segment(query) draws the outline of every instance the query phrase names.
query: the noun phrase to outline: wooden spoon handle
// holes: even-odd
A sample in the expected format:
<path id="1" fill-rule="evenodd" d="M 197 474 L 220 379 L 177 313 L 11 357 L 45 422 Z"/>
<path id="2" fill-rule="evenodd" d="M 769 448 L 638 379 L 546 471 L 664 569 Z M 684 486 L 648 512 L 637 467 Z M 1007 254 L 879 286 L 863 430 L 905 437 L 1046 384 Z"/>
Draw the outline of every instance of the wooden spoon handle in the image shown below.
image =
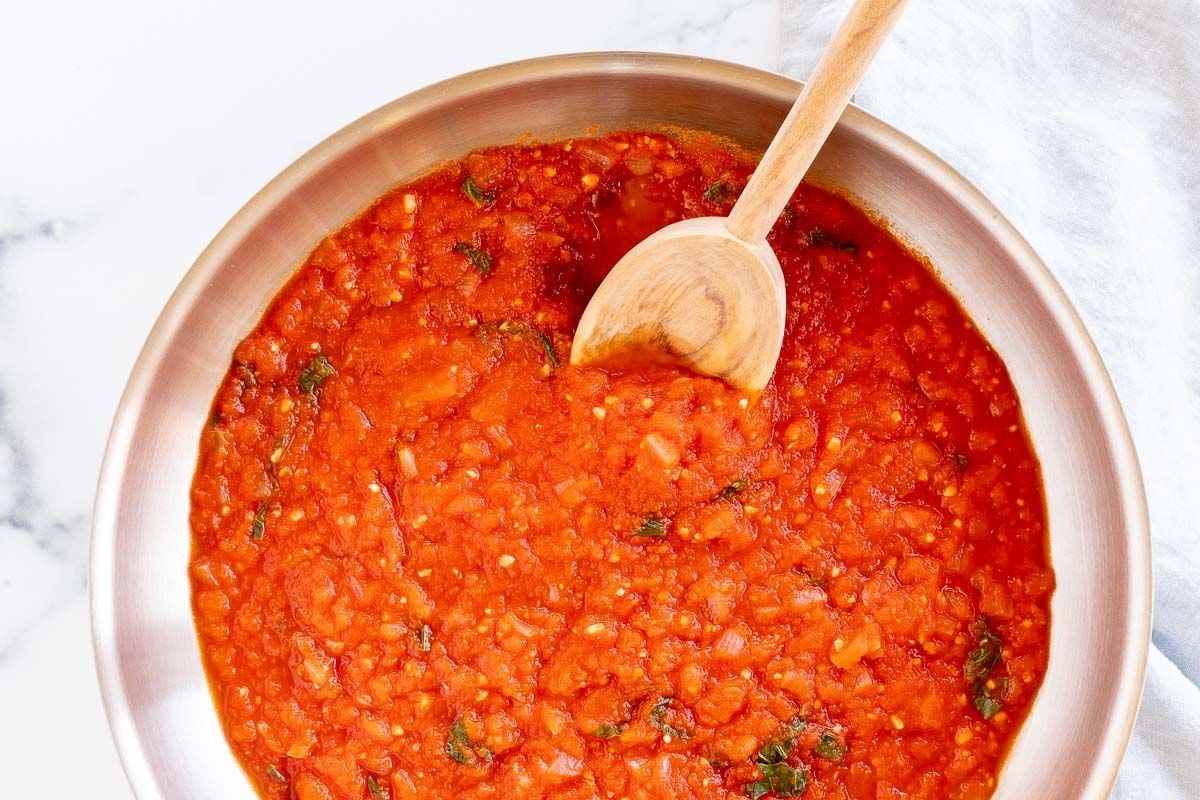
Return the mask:
<path id="1" fill-rule="evenodd" d="M 900 16 L 907 0 L 857 0 L 825 51 L 731 212 L 727 222 L 730 233 L 746 242 L 763 241 L 835 125 L 873 58 Z"/>

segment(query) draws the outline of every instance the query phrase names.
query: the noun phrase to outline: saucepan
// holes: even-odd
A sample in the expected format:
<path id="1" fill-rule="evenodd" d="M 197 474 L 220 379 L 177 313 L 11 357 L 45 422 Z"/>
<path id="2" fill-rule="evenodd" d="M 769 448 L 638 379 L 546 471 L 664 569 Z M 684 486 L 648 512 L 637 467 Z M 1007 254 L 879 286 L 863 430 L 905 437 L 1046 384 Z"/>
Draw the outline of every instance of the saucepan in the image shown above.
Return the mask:
<path id="1" fill-rule="evenodd" d="M 755 149 L 767 144 L 800 87 L 783 76 L 701 58 L 630 53 L 597 53 L 534 59 L 466 74 L 408 95 L 352 123 L 300 158 L 241 209 L 200 256 L 166 306 L 139 357 L 116 415 L 99 485 L 93 528 L 91 591 L 95 654 L 112 731 L 133 789 L 140 800 L 254 798 L 253 790 L 225 742 L 200 659 L 190 606 L 188 500 L 199 435 L 236 343 L 251 330 L 271 297 L 317 243 L 389 188 L 477 147 L 630 128 L 675 126 L 712 131 Z M 853 106 L 843 117 L 810 173 L 810 180 L 845 193 L 888 222 L 913 249 L 925 254 L 1008 365 L 1046 481 L 1051 561 L 1056 571 L 1048 673 L 1002 772 L 995 798 L 1107 798 L 1131 730 L 1143 681 L 1150 630 L 1150 567 L 1147 511 L 1137 461 L 1122 412 L 1098 353 L 1065 295 L 1029 245 L 979 192 L 922 146 Z"/>

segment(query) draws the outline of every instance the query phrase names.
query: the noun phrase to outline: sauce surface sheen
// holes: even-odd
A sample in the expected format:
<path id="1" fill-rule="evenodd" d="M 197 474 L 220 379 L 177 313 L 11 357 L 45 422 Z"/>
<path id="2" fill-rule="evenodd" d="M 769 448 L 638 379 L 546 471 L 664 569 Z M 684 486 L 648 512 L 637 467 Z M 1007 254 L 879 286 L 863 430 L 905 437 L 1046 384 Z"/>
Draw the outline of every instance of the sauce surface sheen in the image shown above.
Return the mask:
<path id="1" fill-rule="evenodd" d="M 1048 564 L 1042 482 L 1005 367 L 928 268 L 846 199 L 804 184 L 770 235 L 788 282 L 787 338 L 772 385 L 754 402 L 721 383 L 666 366 L 575 370 L 567 362 L 573 328 L 590 294 L 617 258 L 652 231 L 679 218 L 727 213 L 752 169 L 744 155 L 702 134 L 628 133 L 477 151 L 385 196 L 318 247 L 237 349 L 202 437 L 191 507 L 193 608 L 201 646 L 228 740 L 265 798 L 628 798 L 983 798 L 991 795 L 1002 758 L 1045 674 L 1053 575 Z"/>

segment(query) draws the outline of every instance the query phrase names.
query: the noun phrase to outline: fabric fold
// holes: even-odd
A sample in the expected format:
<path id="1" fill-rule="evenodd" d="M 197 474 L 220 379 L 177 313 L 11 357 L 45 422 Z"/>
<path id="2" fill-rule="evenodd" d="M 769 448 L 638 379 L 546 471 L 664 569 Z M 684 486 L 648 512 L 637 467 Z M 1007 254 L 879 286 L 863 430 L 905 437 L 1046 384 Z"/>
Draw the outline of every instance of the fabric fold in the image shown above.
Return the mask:
<path id="1" fill-rule="evenodd" d="M 969 3 L 913 2 L 856 94 L 856 103 L 926 145 L 977 185 L 1015 225 L 1044 259 L 1082 315 L 1111 374 L 1133 432 L 1150 501 L 1156 592 L 1154 641 L 1142 710 L 1113 795 L 1118 800 L 1200 799 L 1200 524 L 1195 508 L 1200 447 L 1200 3 L 1165 0 L 1073 0 L 1051 4 L 1037 0 L 973 0 Z M 783 0 L 782 70 L 803 80 L 850 5 L 849 0 Z"/>

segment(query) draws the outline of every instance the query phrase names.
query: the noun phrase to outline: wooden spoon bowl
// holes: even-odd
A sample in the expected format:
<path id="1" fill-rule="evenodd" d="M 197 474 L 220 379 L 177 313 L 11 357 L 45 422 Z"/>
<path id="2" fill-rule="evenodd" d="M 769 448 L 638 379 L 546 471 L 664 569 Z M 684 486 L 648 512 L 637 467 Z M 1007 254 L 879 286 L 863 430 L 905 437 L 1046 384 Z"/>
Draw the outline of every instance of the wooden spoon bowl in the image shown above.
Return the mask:
<path id="1" fill-rule="evenodd" d="M 631 360 L 675 363 L 721 379 L 756 396 L 769 381 L 781 351 L 785 310 L 785 287 L 780 265 L 765 238 L 842 113 L 858 83 L 902 11 L 907 0 L 858 0 L 836 33 L 727 219 L 711 217 L 681 221 L 658 231 L 628 252 L 601 283 L 581 317 L 572 346 L 571 361 L 574 365 Z"/>
<path id="2" fill-rule="evenodd" d="M 777 258 L 765 240 L 747 243 L 732 234 L 724 217 L 706 217 L 685 220 L 661 229 L 634 247 L 610 272 L 603 285 L 620 289 L 609 293 L 605 302 L 589 302 L 578 325 L 571 355 L 572 363 L 595 363 L 634 360 L 683 364 L 703 374 L 718 375 L 737 387 L 765 387 L 777 360 L 760 358 L 755 354 L 779 353 L 783 339 L 785 308 L 784 278 Z"/>

